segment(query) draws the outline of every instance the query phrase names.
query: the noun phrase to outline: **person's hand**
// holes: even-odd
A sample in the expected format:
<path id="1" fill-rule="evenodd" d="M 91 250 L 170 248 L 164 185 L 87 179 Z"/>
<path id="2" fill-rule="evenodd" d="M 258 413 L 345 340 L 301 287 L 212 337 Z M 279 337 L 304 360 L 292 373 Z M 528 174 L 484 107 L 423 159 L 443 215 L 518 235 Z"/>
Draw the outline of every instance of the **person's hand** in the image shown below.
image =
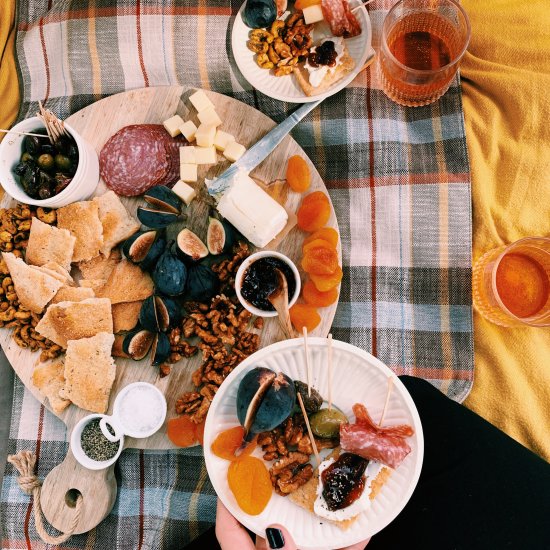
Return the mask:
<path id="1" fill-rule="evenodd" d="M 298 550 L 290 534 L 286 528 L 279 524 L 274 524 L 267 527 L 265 538 L 259 537 L 256 538 L 256 545 L 254 545 L 247 531 L 226 508 L 218 498 L 217 504 L 216 525 L 215 530 L 217 538 L 222 550 L 264 550 L 273 549 Z M 368 543 L 370 538 L 354 545 L 343 548 L 340 550 L 363 550 Z"/>

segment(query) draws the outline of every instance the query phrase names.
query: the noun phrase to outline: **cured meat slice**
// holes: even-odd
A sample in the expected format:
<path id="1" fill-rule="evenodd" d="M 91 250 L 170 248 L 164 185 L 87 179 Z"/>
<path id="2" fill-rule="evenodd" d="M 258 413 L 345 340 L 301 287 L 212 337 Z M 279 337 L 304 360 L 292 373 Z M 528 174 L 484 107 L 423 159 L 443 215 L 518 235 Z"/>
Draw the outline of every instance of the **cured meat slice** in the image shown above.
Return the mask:
<path id="1" fill-rule="evenodd" d="M 342 424 L 340 428 L 340 442 L 342 450 L 349 452 L 370 460 L 376 460 L 392 468 L 397 468 L 412 450 L 405 438 L 414 435 L 414 429 L 408 425 L 401 425 L 381 427 L 373 422 L 364 406 L 360 404 L 354 404 L 353 409 L 357 422 L 353 424 Z"/>
<path id="2" fill-rule="evenodd" d="M 321 6 L 324 18 L 329 24 L 333 35 L 339 37 L 350 38 L 361 34 L 361 27 L 359 22 L 351 10 L 347 0 L 321 0 Z"/>

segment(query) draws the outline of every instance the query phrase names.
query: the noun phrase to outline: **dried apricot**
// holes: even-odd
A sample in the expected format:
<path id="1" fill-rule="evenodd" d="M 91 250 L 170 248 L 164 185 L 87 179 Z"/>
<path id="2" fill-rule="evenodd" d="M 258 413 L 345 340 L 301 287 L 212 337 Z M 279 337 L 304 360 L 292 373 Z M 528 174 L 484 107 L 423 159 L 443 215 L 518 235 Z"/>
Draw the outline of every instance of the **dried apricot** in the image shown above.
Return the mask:
<path id="1" fill-rule="evenodd" d="M 316 308 L 310 305 L 297 303 L 292 306 L 289 311 L 291 321 L 296 330 L 301 333 L 305 326 L 309 332 L 319 325 L 321 318 Z"/>
<path id="2" fill-rule="evenodd" d="M 310 170 L 308 165 L 304 159 L 301 156 L 295 155 L 289 158 L 287 166 L 286 179 L 288 184 L 292 190 L 299 193 L 303 193 L 309 189 L 311 181 Z"/>
<path id="3" fill-rule="evenodd" d="M 306 273 L 318 275 L 330 275 L 334 273 L 338 267 L 338 255 L 335 249 L 318 245 L 317 247 L 309 249 L 304 255 L 302 259 L 301 265 Z"/>
<path id="4" fill-rule="evenodd" d="M 268 470 L 263 460 L 255 457 L 248 456 L 238 460 L 234 461 L 229 465 L 227 477 L 229 486 L 234 495 L 237 502 L 241 509 L 246 513 L 252 515 L 258 515 L 265 509 L 271 497 L 273 490 Z"/>
<path id="5" fill-rule="evenodd" d="M 197 442 L 197 438 L 195 430 L 196 424 L 191 421 L 188 415 L 182 415 L 167 421 L 167 436 L 174 444 L 180 447 L 188 447 Z"/>
<path id="6" fill-rule="evenodd" d="M 303 198 L 302 203 L 302 205 L 307 204 L 318 201 L 329 203 L 329 201 L 328 197 L 324 192 L 320 191 L 314 191 Z"/>
<path id="7" fill-rule="evenodd" d="M 200 423 L 195 425 L 195 432 L 197 440 L 201 446 L 204 446 L 204 440 L 203 442 L 204 436 L 205 420 Z"/>
<path id="8" fill-rule="evenodd" d="M 314 240 L 313 240 L 303 244 L 302 251 L 304 254 L 310 250 L 314 248 L 321 247 L 333 249 L 335 249 L 335 246 L 334 246 L 329 242 L 325 240 L 321 239 L 316 239 Z"/>
<path id="9" fill-rule="evenodd" d="M 326 292 L 338 286 L 343 278 L 343 274 L 342 270 L 339 265 L 336 270 L 333 274 L 327 275 L 322 275 L 310 274 L 311 280 L 319 291 Z"/>
<path id="10" fill-rule="evenodd" d="M 336 288 L 328 289 L 330 290 L 324 292 L 318 290 L 313 282 L 310 280 L 305 283 L 303 287 L 302 292 L 303 297 L 307 304 L 317 307 L 326 307 L 334 303 L 338 298 L 338 292 Z"/>
<path id="11" fill-rule="evenodd" d="M 314 5 L 321 4 L 321 0 L 297 0 L 294 5 L 295 9 L 298 10 L 304 10 L 304 8 Z"/>
<path id="12" fill-rule="evenodd" d="M 326 225 L 331 213 L 329 201 L 320 200 L 314 200 L 307 203 L 303 202 L 297 212 L 297 224 L 300 229 L 309 232 L 315 231 Z"/>
<path id="13" fill-rule="evenodd" d="M 252 453 L 256 446 L 256 438 L 246 446 L 238 456 L 236 453 L 243 443 L 244 435 L 244 430 L 242 426 L 235 426 L 220 433 L 213 442 L 211 446 L 211 449 L 214 455 L 227 460 L 233 461 L 249 455 Z"/>
<path id="14" fill-rule="evenodd" d="M 330 227 L 324 227 L 318 230 L 317 230 L 305 239 L 303 243 L 303 246 L 314 240 L 320 239 L 324 240 L 328 242 L 335 248 L 337 247 L 339 237 L 338 233 L 334 228 Z"/>

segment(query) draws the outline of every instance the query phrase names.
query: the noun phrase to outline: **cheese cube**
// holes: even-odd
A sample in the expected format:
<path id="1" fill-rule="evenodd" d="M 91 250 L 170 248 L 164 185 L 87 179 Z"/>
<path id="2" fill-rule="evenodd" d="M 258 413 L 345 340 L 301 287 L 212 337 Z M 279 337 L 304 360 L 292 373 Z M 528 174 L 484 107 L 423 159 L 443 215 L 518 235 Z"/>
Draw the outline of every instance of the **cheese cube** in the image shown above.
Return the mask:
<path id="1" fill-rule="evenodd" d="M 214 141 L 214 145 L 217 150 L 223 152 L 229 143 L 235 141 L 234 136 L 218 129 L 215 136 Z"/>
<path id="2" fill-rule="evenodd" d="M 211 147 L 213 144 L 216 131 L 216 126 L 201 124 L 197 130 L 195 134 L 195 139 L 198 146 L 205 147 Z"/>
<path id="3" fill-rule="evenodd" d="M 244 146 L 234 141 L 228 143 L 223 153 L 226 158 L 232 162 L 236 162 L 244 153 L 247 150 Z"/>
<path id="4" fill-rule="evenodd" d="M 195 189 L 180 179 L 171 190 L 176 193 L 185 203 L 188 206 L 196 196 L 196 192 Z"/>
<path id="5" fill-rule="evenodd" d="M 213 145 L 209 147 L 195 147 L 195 158 L 196 164 L 217 164 L 217 155 L 216 150 Z"/>
<path id="6" fill-rule="evenodd" d="M 214 108 L 209 107 L 198 113 L 198 118 L 202 124 L 210 124 L 216 126 L 216 127 L 222 124 L 222 121 L 216 112 Z"/>
<path id="7" fill-rule="evenodd" d="M 171 136 L 171 137 L 175 137 L 180 134 L 180 126 L 183 125 L 183 119 L 178 115 L 174 115 L 174 116 L 164 121 L 163 125 L 166 130 Z"/>
<path id="8" fill-rule="evenodd" d="M 183 163 L 180 166 L 180 179 L 185 182 L 197 182 L 197 164 Z"/>
<path id="9" fill-rule="evenodd" d="M 324 18 L 320 3 L 314 5 L 308 6 L 303 9 L 303 13 L 305 24 L 312 24 L 323 20 Z"/>
<path id="10" fill-rule="evenodd" d="M 179 148 L 180 154 L 180 164 L 197 164 L 195 156 L 195 146 L 185 146 Z"/>
<path id="11" fill-rule="evenodd" d="M 190 120 L 189 120 L 179 127 L 179 129 L 182 135 L 190 142 L 192 142 L 195 138 L 195 134 L 197 130 L 197 128 L 195 124 Z"/>
<path id="12" fill-rule="evenodd" d="M 191 95 L 189 98 L 190 101 L 199 113 L 204 110 L 210 107 L 214 108 L 213 104 L 202 90 L 198 90 L 198 91 Z"/>

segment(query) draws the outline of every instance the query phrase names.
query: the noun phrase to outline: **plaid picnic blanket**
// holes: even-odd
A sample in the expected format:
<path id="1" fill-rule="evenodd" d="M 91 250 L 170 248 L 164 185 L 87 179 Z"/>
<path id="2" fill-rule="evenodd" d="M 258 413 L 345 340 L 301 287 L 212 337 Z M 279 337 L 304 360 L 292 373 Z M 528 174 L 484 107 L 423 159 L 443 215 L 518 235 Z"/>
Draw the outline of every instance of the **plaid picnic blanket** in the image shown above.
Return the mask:
<path id="1" fill-rule="evenodd" d="M 458 76 L 443 99 L 428 107 L 405 109 L 389 101 L 379 88 L 376 71 L 371 68 L 360 74 L 348 88 L 321 103 L 292 133 L 313 161 L 329 189 L 337 214 L 342 240 L 344 277 L 338 310 L 333 327 L 334 336 L 372 352 L 399 374 L 411 374 L 427 379 L 455 400 L 462 401 L 470 390 L 473 378 L 471 282 L 471 221 L 470 178 Z M 20 119 L 33 114 L 40 99 L 62 118 L 109 94 L 145 86 L 184 84 L 213 89 L 252 105 L 279 122 L 296 107 L 268 98 L 249 87 L 229 54 L 231 21 L 241 4 L 210 0 L 21 0 L 18 5 L 17 52 L 23 86 Z M 91 533 L 73 537 L 64 547 L 89 548 L 179 548 L 195 537 L 214 521 L 215 499 L 199 448 L 176 452 L 125 451 L 117 465 L 118 497 L 112 514 Z M 31 447 L 38 455 L 38 473 L 41 478 L 64 458 L 67 447 L 64 426 L 16 382 L 9 452 Z M 4 530 L 3 548 L 42 548 L 31 519 L 32 501 L 19 490 L 13 468 L 8 465 L 2 490 L 1 513 Z M 369 6 L 375 48 L 385 12 L 393 2 L 378 0 Z"/>

